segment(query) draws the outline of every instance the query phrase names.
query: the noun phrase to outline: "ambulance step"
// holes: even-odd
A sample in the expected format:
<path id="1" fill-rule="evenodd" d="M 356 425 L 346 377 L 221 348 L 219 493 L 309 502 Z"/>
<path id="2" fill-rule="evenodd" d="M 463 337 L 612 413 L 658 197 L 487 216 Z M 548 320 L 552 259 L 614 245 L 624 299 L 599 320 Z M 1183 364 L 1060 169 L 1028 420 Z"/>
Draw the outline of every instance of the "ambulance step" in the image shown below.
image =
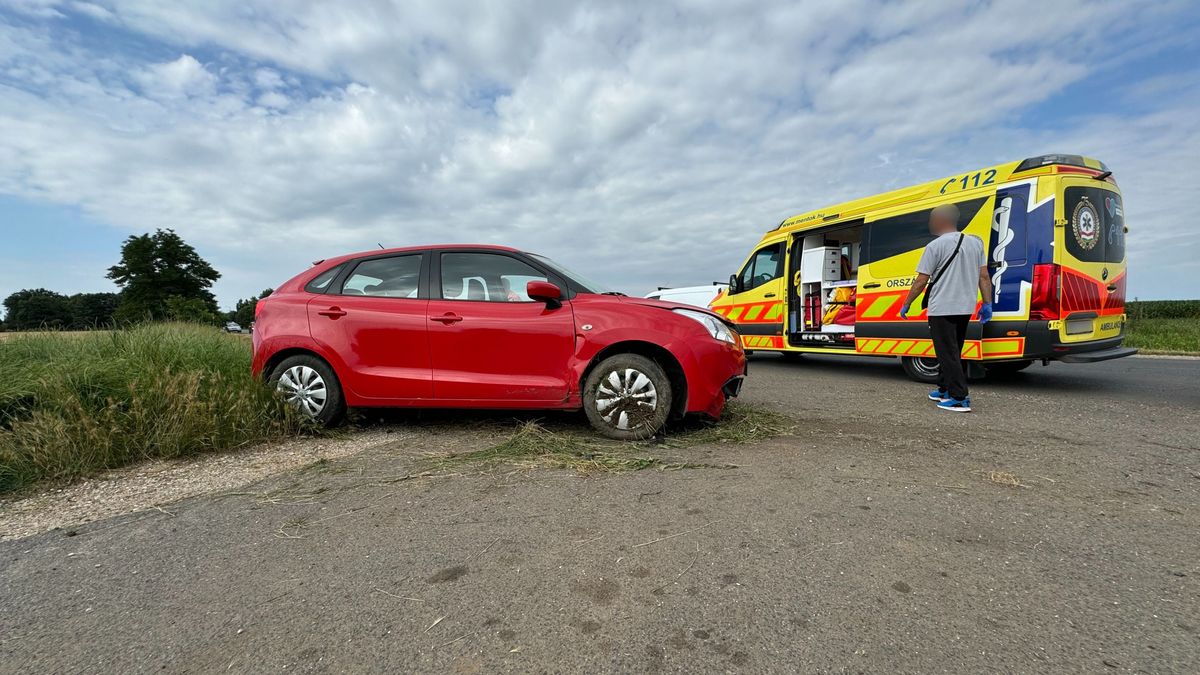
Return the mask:
<path id="1" fill-rule="evenodd" d="M 1066 363 L 1091 363 L 1121 358 L 1137 354 L 1138 350 L 1134 348 L 1118 347 L 1110 348 L 1096 351 L 1064 355 L 1059 360 Z"/>

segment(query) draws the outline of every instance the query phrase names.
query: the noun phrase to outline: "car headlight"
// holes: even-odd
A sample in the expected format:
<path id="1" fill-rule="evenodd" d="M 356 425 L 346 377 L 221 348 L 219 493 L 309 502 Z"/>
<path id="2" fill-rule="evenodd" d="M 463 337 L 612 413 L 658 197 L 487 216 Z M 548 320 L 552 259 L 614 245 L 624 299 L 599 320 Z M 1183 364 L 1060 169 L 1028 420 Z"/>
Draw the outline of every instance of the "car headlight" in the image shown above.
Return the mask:
<path id="1" fill-rule="evenodd" d="M 678 314 L 692 319 L 703 325 L 712 338 L 736 344 L 736 340 L 732 332 L 723 322 L 708 314 L 692 310 L 682 309 L 674 309 L 673 311 Z"/>

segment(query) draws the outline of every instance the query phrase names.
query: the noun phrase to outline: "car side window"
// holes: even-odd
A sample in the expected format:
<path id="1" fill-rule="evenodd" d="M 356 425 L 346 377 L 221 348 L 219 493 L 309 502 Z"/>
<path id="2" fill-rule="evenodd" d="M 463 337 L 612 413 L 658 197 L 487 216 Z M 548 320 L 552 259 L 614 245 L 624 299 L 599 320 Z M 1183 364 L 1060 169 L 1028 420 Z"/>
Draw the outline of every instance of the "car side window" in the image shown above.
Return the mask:
<path id="1" fill-rule="evenodd" d="M 338 265 L 318 275 L 306 284 L 305 291 L 312 293 L 326 293 L 329 289 L 330 284 L 342 269 L 344 265 Z"/>
<path id="2" fill-rule="evenodd" d="M 441 258 L 441 291 L 443 299 L 494 302 L 531 302 L 526 292 L 526 286 L 529 281 L 547 281 L 547 276 L 526 263 L 507 255 L 487 253 L 442 253 Z"/>
<path id="3" fill-rule="evenodd" d="M 417 298 L 418 294 L 421 264 L 421 254 L 404 255 L 367 260 L 360 263 L 342 285 L 341 294 L 399 298 Z"/>
<path id="4" fill-rule="evenodd" d="M 757 251 L 746 264 L 740 275 L 742 292 L 751 290 L 782 276 L 784 259 L 783 244 L 781 243 L 765 247 Z"/>

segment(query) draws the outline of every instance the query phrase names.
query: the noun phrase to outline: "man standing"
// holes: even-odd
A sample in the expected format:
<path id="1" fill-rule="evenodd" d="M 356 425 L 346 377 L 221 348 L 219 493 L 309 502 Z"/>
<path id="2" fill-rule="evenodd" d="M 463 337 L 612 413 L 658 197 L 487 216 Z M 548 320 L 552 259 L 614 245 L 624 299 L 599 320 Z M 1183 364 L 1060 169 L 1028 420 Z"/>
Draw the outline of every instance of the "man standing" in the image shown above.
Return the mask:
<path id="1" fill-rule="evenodd" d="M 988 273 L 984 242 L 978 237 L 958 232 L 959 208 L 949 204 L 934 208 L 930 214 L 929 230 L 936 238 L 926 246 L 917 267 L 917 278 L 911 287 L 900 313 L 901 318 L 906 319 L 912 302 L 925 289 L 929 328 L 939 365 L 938 388 L 930 392 L 929 398 L 935 401 L 940 409 L 953 412 L 970 412 L 971 408 L 966 377 L 961 358 L 968 324 L 975 311 L 978 298 L 977 292 L 982 293 L 983 303 L 979 310 L 979 319 L 982 325 L 991 319 L 992 284 Z"/>

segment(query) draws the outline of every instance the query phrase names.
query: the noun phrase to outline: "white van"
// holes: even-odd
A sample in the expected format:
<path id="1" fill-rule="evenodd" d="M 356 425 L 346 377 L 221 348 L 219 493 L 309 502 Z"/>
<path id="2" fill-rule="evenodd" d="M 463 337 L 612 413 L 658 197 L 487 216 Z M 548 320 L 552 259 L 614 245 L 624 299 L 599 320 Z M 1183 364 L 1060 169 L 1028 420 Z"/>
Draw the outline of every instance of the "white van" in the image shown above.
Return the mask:
<path id="1" fill-rule="evenodd" d="M 728 287 L 727 284 L 712 284 L 705 286 L 697 286 L 673 288 L 661 288 L 646 295 L 646 298 L 695 306 L 707 309 L 714 298 Z"/>

